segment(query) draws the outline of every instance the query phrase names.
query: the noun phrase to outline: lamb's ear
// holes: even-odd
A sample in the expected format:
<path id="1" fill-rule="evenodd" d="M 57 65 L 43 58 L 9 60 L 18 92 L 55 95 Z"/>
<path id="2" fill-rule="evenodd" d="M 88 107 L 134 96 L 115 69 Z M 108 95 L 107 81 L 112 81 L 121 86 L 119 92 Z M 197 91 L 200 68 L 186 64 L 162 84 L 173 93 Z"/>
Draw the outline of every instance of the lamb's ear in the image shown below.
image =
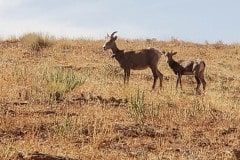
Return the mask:
<path id="1" fill-rule="evenodd" d="M 164 50 L 160 52 L 162 55 L 166 55 L 166 51 Z"/>
<path id="2" fill-rule="evenodd" d="M 113 38 L 114 42 L 117 38 L 117 36 L 114 36 Z"/>
<path id="3" fill-rule="evenodd" d="M 172 55 L 178 54 L 177 53 L 177 52 L 173 52 Z"/>

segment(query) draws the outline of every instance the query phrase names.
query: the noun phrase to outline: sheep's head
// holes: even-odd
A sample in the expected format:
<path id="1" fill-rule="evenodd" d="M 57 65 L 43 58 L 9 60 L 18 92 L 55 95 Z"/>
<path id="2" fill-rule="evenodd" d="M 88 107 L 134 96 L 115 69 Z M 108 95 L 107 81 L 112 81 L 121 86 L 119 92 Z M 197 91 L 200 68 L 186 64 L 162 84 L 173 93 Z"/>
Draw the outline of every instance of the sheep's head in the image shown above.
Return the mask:
<path id="1" fill-rule="evenodd" d="M 114 47 L 115 43 L 115 41 L 117 38 L 118 37 L 113 35 L 118 31 L 113 32 L 110 36 L 107 34 L 107 37 L 105 42 L 103 46 L 103 49 L 106 50 L 111 48 Z"/>
<path id="2" fill-rule="evenodd" d="M 166 60 L 167 63 L 171 61 L 173 58 L 172 59 L 173 55 L 177 54 L 177 52 L 172 52 L 174 51 L 168 52 L 170 51 L 166 52 L 164 51 L 161 53 L 165 56 Z"/>

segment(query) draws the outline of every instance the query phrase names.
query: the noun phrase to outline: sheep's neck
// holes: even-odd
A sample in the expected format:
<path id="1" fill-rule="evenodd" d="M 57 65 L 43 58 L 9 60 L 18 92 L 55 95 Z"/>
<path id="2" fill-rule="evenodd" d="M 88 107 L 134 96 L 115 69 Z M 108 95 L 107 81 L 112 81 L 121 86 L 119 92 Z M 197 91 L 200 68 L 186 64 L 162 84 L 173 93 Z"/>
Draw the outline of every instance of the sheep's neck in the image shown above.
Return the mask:
<path id="1" fill-rule="evenodd" d="M 111 49 L 114 55 L 116 55 L 120 53 L 122 51 L 120 50 L 119 50 L 116 44 L 117 43 L 114 43 Z"/>
<path id="2" fill-rule="evenodd" d="M 124 58 L 124 50 L 122 50 L 118 49 L 117 45 L 116 44 L 115 42 L 112 48 L 111 49 L 113 54 L 113 58 L 114 56 L 115 58 L 120 64 L 122 68 L 122 64 L 124 60 L 123 56 Z"/>

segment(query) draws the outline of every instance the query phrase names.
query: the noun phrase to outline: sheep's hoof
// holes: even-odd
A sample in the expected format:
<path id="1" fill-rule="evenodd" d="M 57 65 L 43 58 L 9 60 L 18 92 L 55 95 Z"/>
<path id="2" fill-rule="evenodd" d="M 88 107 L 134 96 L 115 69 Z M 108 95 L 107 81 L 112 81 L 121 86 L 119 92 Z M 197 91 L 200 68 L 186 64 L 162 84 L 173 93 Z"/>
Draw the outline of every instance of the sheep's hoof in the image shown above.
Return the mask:
<path id="1" fill-rule="evenodd" d="M 201 91 L 200 90 L 196 90 L 195 93 L 195 95 L 201 95 Z"/>

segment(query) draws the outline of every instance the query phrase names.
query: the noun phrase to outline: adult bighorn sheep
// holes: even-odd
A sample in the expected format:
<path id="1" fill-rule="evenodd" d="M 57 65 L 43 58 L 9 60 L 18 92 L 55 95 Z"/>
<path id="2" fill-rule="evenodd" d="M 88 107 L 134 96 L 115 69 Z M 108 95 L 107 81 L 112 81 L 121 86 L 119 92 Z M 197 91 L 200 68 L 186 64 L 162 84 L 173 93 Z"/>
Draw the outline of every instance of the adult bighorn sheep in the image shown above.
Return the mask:
<path id="1" fill-rule="evenodd" d="M 118 37 L 113 35 L 117 32 L 116 31 L 111 34 L 112 35 L 107 35 L 107 39 L 103 46 L 104 51 L 105 50 L 110 49 L 112 50 L 112 58 L 114 58 L 119 62 L 120 66 L 120 67 L 124 69 L 124 85 L 126 82 L 128 83 L 130 75 L 130 71 L 131 69 L 136 70 L 141 70 L 145 69 L 149 67 L 152 71 L 154 80 L 153 81 L 152 89 L 154 89 L 156 84 L 157 79 L 159 78 L 160 82 L 160 88 L 162 87 L 163 75 L 158 69 L 158 62 L 162 53 L 153 48 L 139 50 L 135 51 L 132 50 L 130 51 L 119 50 L 115 42 L 117 38 Z"/>
<path id="2" fill-rule="evenodd" d="M 162 53 L 163 53 L 166 58 L 166 60 L 170 67 L 177 76 L 176 88 L 177 90 L 178 84 L 179 82 L 180 84 L 180 86 L 182 90 L 182 86 L 181 79 L 182 75 L 194 75 L 197 82 L 196 92 L 197 91 L 198 93 L 201 82 L 203 86 L 203 90 L 205 90 L 206 84 L 206 82 L 204 78 L 204 72 L 206 65 L 204 61 L 200 59 L 188 60 L 182 60 L 178 62 L 177 62 L 173 59 L 173 55 L 177 54 L 177 52 L 172 52 L 174 51 L 168 52 L 163 51 Z"/>

